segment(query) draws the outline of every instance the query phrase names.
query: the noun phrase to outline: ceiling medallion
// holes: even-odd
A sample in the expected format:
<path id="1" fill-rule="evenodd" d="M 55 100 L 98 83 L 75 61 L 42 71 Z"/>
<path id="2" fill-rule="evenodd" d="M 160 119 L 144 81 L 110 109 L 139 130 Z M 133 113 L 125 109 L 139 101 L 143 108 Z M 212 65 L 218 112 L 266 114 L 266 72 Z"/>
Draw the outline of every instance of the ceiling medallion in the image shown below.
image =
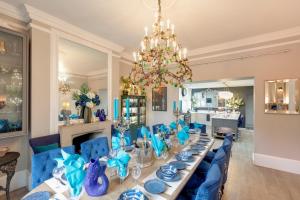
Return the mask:
<path id="1" fill-rule="evenodd" d="M 141 42 L 141 46 L 137 52 L 133 52 L 134 65 L 130 74 L 130 77 L 134 85 L 140 85 L 145 87 L 150 86 L 155 87 L 155 88 L 170 84 L 176 87 L 183 87 L 183 83 L 192 80 L 192 70 L 188 67 L 187 49 L 182 47 L 176 40 L 175 27 L 168 19 L 166 22 L 162 21 L 161 10 L 161 0 L 158 0 L 158 11 L 156 15 L 156 19 L 152 27 L 152 33 L 148 34 L 148 28 L 145 26 L 145 36 Z"/>

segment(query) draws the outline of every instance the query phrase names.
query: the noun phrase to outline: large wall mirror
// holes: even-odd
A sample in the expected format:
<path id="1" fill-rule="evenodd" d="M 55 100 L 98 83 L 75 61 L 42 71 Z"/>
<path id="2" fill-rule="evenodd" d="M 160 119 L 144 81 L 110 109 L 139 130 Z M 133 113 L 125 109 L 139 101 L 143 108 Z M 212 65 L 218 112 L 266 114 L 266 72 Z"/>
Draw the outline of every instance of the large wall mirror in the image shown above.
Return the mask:
<path id="1" fill-rule="evenodd" d="M 58 44 L 59 56 L 58 60 L 59 64 L 58 71 L 59 93 L 58 109 L 59 115 L 59 126 L 67 123 L 75 124 L 73 123 L 83 123 L 85 119 L 84 120 L 83 106 L 89 106 L 93 108 L 91 114 L 94 121 L 100 121 L 99 112 L 104 112 L 107 116 L 108 110 L 108 83 L 107 79 L 108 63 L 108 57 L 107 53 L 99 51 L 66 39 L 60 38 Z M 88 102 L 88 100 L 83 98 L 75 100 L 77 99 L 73 96 L 79 96 L 84 93 L 86 93 L 88 98 L 93 99 L 93 101 Z M 99 97 L 99 103 L 97 100 Z M 90 103 L 94 104 L 91 106 Z"/>
<path id="2" fill-rule="evenodd" d="M 268 113 L 289 114 L 300 114 L 300 79 L 284 79 L 280 80 L 273 80 L 265 81 L 265 112 Z"/>

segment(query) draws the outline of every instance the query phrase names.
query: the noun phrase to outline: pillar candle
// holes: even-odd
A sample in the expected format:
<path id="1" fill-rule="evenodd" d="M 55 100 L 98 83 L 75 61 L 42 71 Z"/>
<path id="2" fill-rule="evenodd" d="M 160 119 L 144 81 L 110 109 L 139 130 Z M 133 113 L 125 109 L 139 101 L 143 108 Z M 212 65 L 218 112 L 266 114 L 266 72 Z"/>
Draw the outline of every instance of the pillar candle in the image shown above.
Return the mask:
<path id="1" fill-rule="evenodd" d="M 176 101 L 173 101 L 173 112 L 176 112 Z"/>
<path id="2" fill-rule="evenodd" d="M 129 120 L 130 116 L 130 108 L 129 110 L 130 106 L 130 102 L 128 97 L 126 100 L 126 119 Z"/>
<path id="3" fill-rule="evenodd" d="M 114 119 L 115 121 L 118 120 L 119 110 L 118 111 L 119 107 L 118 104 L 118 100 L 116 97 L 114 100 Z"/>
<path id="4" fill-rule="evenodd" d="M 179 112 L 182 112 L 182 100 L 179 100 Z"/>

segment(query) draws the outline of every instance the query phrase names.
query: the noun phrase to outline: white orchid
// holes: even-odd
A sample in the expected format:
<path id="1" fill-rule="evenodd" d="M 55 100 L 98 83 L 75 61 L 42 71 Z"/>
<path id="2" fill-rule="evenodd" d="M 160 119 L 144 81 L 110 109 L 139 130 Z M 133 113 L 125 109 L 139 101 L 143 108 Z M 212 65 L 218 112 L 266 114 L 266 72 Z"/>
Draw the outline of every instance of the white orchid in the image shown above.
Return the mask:
<path id="1" fill-rule="evenodd" d="M 93 108 L 94 107 L 94 103 L 90 102 L 87 102 L 86 105 L 88 108 Z"/>
<path id="2" fill-rule="evenodd" d="M 91 99 L 95 98 L 95 93 L 91 92 L 88 92 L 87 95 L 88 98 Z"/>
<path id="3" fill-rule="evenodd" d="M 77 88 L 74 92 L 74 94 L 79 95 L 77 96 L 81 95 L 81 91 L 78 89 Z"/>

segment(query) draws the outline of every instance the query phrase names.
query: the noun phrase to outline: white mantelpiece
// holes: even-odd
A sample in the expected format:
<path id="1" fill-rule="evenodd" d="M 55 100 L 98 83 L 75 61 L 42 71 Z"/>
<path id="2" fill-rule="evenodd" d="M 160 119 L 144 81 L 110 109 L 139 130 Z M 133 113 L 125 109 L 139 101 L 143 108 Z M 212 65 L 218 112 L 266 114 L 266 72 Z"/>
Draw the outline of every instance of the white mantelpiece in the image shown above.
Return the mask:
<path id="1" fill-rule="evenodd" d="M 83 124 L 76 124 L 65 126 L 60 126 L 59 129 L 61 144 L 62 147 L 71 146 L 73 138 L 93 132 L 99 132 L 99 136 L 106 136 L 108 139 L 109 147 L 111 144 L 111 121 L 107 120 L 108 121 Z"/>

